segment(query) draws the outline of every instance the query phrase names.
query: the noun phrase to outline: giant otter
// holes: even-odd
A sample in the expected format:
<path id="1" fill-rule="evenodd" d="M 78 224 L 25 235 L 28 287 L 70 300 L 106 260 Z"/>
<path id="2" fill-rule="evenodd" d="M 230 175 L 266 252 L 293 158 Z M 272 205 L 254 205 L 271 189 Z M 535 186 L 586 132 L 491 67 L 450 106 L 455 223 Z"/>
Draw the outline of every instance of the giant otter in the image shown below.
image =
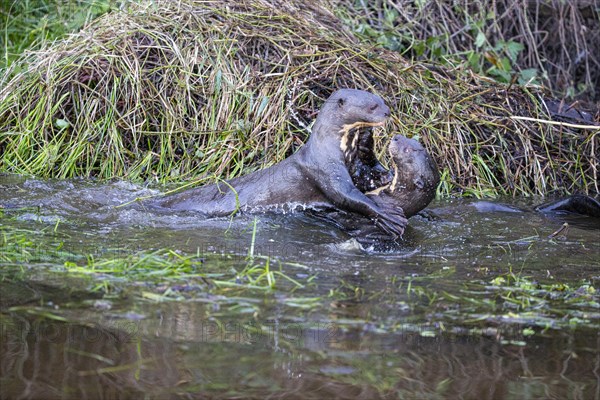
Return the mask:
<path id="1" fill-rule="evenodd" d="M 425 208 L 434 199 L 440 176 L 436 164 L 421 144 L 415 140 L 401 135 L 395 135 L 387 148 L 392 161 L 393 178 L 391 183 L 366 194 L 381 207 L 391 207 L 402 208 L 404 215 L 409 218 Z"/>
<path id="2" fill-rule="evenodd" d="M 600 202 L 592 197 L 580 194 L 576 194 L 565 198 L 557 200 L 537 206 L 535 210 L 544 213 L 570 213 L 593 217 L 600 218 Z"/>
<path id="3" fill-rule="evenodd" d="M 433 200 L 440 178 L 437 166 L 421 144 L 415 140 L 407 138 L 401 135 L 394 135 L 388 147 L 388 152 L 391 158 L 393 177 L 391 182 L 367 193 L 368 197 L 374 201 L 377 205 L 386 209 L 400 209 L 407 218 L 413 216 L 423 209 Z M 354 214 L 330 208 L 325 210 L 313 210 L 307 211 L 310 215 L 332 223 L 348 232 L 363 245 L 384 244 L 393 238 L 376 229 L 364 218 L 359 218 Z M 372 177 L 368 174 L 363 179 L 369 179 Z"/>
<path id="4" fill-rule="evenodd" d="M 571 214 L 589 217 L 600 218 L 600 202 L 594 198 L 583 194 L 577 194 L 545 203 L 534 207 L 534 210 L 548 215 L 559 214 Z M 527 210 L 504 204 L 485 201 L 476 201 L 470 205 L 480 212 L 502 212 L 517 213 L 526 212 Z"/>
<path id="5" fill-rule="evenodd" d="M 342 89 L 333 93 L 326 101 L 319 113 L 308 141 L 300 150 L 274 166 L 225 182 L 189 190 L 154 201 L 151 205 L 176 210 L 194 210 L 209 216 L 226 216 L 238 211 L 259 211 L 281 206 L 297 205 L 327 206 L 332 205 L 339 209 L 363 215 L 374 220 L 377 226 L 393 236 L 401 236 L 407 223 L 400 207 L 381 206 L 358 189 L 354 184 L 346 163 L 358 158 L 373 175 L 382 170 L 367 147 L 372 144 L 372 138 L 365 139 L 360 135 L 370 135 L 369 127 L 382 125 L 391 113 L 379 96 L 360 90 Z M 377 179 L 385 182 L 385 171 Z M 353 157 L 356 151 L 361 151 L 361 157 Z"/>

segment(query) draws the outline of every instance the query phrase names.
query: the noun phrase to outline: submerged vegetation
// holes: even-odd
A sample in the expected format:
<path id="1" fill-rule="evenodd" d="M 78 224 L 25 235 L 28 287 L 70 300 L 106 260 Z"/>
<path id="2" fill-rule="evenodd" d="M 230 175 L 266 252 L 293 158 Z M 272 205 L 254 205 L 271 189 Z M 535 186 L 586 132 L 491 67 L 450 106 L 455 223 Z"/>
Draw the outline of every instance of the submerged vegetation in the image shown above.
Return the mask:
<path id="1" fill-rule="evenodd" d="M 380 135 L 379 152 L 383 154 L 387 138 L 396 133 L 419 137 L 436 158 L 444 177 L 439 192 L 443 195 L 461 193 L 479 196 L 545 194 L 551 191 L 598 193 L 598 129 L 589 115 L 563 115 L 560 121 L 552 121 L 555 110 L 542 100 L 548 95 L 540 87 L 497 83 L 466 70 L 408 61 L 398 54 L 360 43 L 325 4 L 255 0 L 232 1 L 136 1 L 93 21 L 78 33 L 25 55 L 0 78 L 0 170 L 46 177 L 96 176 L 101 178 L 122 177 L 132 180 L 173 181 L 230 178 L 284 159 L 307 139 L 309 125 L 323 100 L 337 87 L 355 87 L 380 93 L 395 111 L 390 124 Z"/>
<path id="2" fill-rule="evenodd" d="M 157 302 L 191 300 L 234 308 L 244 307 L 257 312 L 256 297 L 272 298 L 284 307 L 315 312 L 331 307 L 344 309 L 353 303 L 376 299 L 384 308 L 401 306 L 425 317 L 415 320 L 378 321 L 378 330 L 412 332 L 428 337 L 449 333 L 461 335 L 491 336 L 511 344 L 523 345 L 531 335 L 544 335 L 549 330 L 578 327 L 600 329 L 597 310 L 600 305 L 600 294 L 589 279 L 572 280 L 566 284 L 549 275 L 543 280 L 536 280 L 508 266 L 498 268 L 497 272 L 479 271 L 476 278 L 454 290 L 434 285 L 441 277 L 446 281 L 454 279 L 457 267 L 439 266 L 425 269 L 419 274 L 403 274 L 391 276 L 388 289 L 384 291 L 367 290 L 369 283 L 356 284 L 342 278 L 326 295 L 314 293 L 327 293 L 321 286 L 329 286 L 309 267 L 252 254 L 253 241 L 249 242 L 248 256 L 189 253 L 169 248 L 133 251 L 126 248 L 110 248 L 93 254 L 65 249 L 59 228 L 36 231 L 22 229 L 0 230 L 0 271 L 4 280 L 18 279 L 19 268 L 29 276 L 61 276 L 66 273 L 71 278 L 91 278 L 83 290 L 100 293 L 104 299 L 134 297 L 140 301 Z M 359 319 L 345 321 L 350 325 L 367 322 Z"/>
<path id="3" fill-rule="evenodd" d="M 315 369 L 330 382 L 351 382 L 358 386 L 371 386 L 384 395 L 410 372 L 432 371 L 423 364 L 450 365 L 453 371 L 435 370 L 437 379 L 472 383 L 474 374 L 454 379 L 454 369 L 475 363 L 477 369 L 503 376 L 513 370 L 505 363 L 552 364 L 559 371 L 526 369 L 538 380 L 553 380 L 549 387 L 561 387 L 566 364 L 575 378 L 568 380 L 569 389 L 577 385 L 587 394 L 594 386 L 593 364 L 598 360 L 594 345 L 600 325 L 600 299 L 594 267 L 575 251 L 573 270 L 584 270 L 565 278 L 566 267 L 558 266 L 556 278 L 543 270 L 513 267 L 508 258 L 486 262 L 487 256 L 474 261 L 461 255 L 428 262 L 432 243 L 424 245 L 428 258 L 397 260 L 395 266 L 386 269 L 384 257 L 373 255 L 380 260 L 364 269 L 365 258 L 355 259 L 360 266 L 347 268 L 338 260 L 334 270 L 322 265 L 304 266 L 252 254 L 254 231 L 246 232 L 248 252 L 222 255 L 180 250 L 181 242 L 155 250 L 144 240 L 127 241 L 128 231 L 121 232 L 116 247 L 102 246 L 101 233 L 84 235 L 82 242 L 70 223 L 33 222 L 18 225 L 31 210 L 7 210 L 4 217 L 10 225 L 0 227 L 0 315 L 5 341 L 12 345 L 3 364 L 4 382 L 39 382 L 41 371 L 31 379 L 25 373 L 13 378 L 12 371 L 23 369 L 14 359 L 55 367 L 75 351 L 76 360 L 101 360 L 98 366 L 74 369 L 105 378 L 114 369 L 136 372 L 137 364 L 120 356 L 128 349 L 134 349 L 134 360 L 156 360 L 158 373 L 166 371 L 163 355 L 184 354 L 175 364 L 187 370 L 191 364 L 206 375 L 227 369 L 227 375 L 283 359 L 286 372 L 292 358 L 305 363 L 295 367 L 304 373 Z M 233 385 L 243 398 L 256 393 L 256 385 L 230 384 L 215 388 L 194 381 L 189 393 L 197 393 L 200 386 L 210 394 Z M 71 335 L 76 326 L 99 330 L 108 335 Z M 115 353 L 105 351 L 115 337 L 125 337 L 127 343 Z M 555 252 L 576 248 L 557 243 L 544 260 L 554 260 Z M 547 243 L 546 238 L 528 238 L 527 251 L 538 243 Z M 586 255 L 591 261 L 599 248 L 592 241 Z M 479 361 L 498 351 L 491 368 Z M 178 393 L 187 388 L 190 381 L 176 379 Z M 273 376 L 282 363 L 262 371 L 263 376 Z M 149 387 L 161 389 L 169 384 L 154 379 Z M 135 381 L 138 386 L 152 370 L 149 366 Z M 60 345 L 62 331 L 69 340 L 64 350 Z M 413 398 L 419 389 L 406 390 L 406 397 Z M 79 373 L 75 378 L 84 385 L 86 377 Z M 153 347 L 155 342 L 175 345 Z M 84 249 L 86 244 L 97 245 L 89 251 Z M 195 354 L 196 349 L 207 349 L 206 353 Z M 517 352 L 516 362 L 507 356 Z M 48 348 L 54 351 L 48 357 L 44 352 Z M 243 359 L 248 368 L 238 366 Z M 373 271 L 373 265 L 386 271 Z"/>
<path id="4" fill-rule="evenodd" d="M 29 279 L 55 282 L 57 277 L 82 280 L 76 290 L 95 294 L 109 302 L 132 298 L 142 302 L 193 301 L 229 309 L 233 312 L 258 312 L 263 302 L 276 303 L 285 308 L 319 313 L 345 309 L 357 304 L 378 303 L 371 316 L 346 317 L 335 323 L 352 325 L 377 323 L 371 328 L 383 332 L 409 332 L 428 337 L 443 335 L 464 335 L 487 336 L 504 343 L 522 346 L 533 336 L 545 336 L 553 329 L 600 329 L 600 293 L 595 269 L 597 248 L 590 235 L 579 236 L 584 230 L 574 234 L 569 242 L 543 233 L 508 241 L 499 237 L 489 245 L 470 243 L 475 249 L 470 256 L 459 249 L 437 255 L 435 242 L 423 242 L 422 259 L 419 248 L 395 259 L 395 266 L 382 276 L 361 268 L 333 277 L 328 267 L 299 264 L 284 251 L 265 256 L 257 239 L 259 220 L 250 221 L 241 238 L 243 245 L 220 253 L 206 247 L 200 239 L 197 248 L 178 242 L 157 249 L 141 240 L 102 240 L 98 234 L 81 241 L 73 231 L 73 221 L 41 217 L 39 208 L 0 209 L 0 215 L 8 224 L 0 229 L 0 282 L 18 280 L 25 276 Z M 387 319 L 388 313 L 395 315 L 409 310 L 412 317 Z M 495 222 L 511 228 L 517 219 L 500 220 Z M 539 258 L 556 260 L 548 268 Z M 34 225 L 19 225 L 26 216 Z M 571 267 L 564 266 L 563 262 L 573 262 Z"/>
<path id="5" fill-rule="evenodd" d="M 286 269 L 301 271 L 304 278 L 304 284 L 282 272 L 283 266 L 281 262 L 251 252 L 245 257 L 234 254 L 223 256 L 198 252 L 189 255 L 175 249 L 166 249 L 135 251 L 127 248 L 109 248 L 89 254 L 66 249 L 60 234 L 51 230 L 38 232 L 20 229 L 2 230 L 0 232 L 0 270 L 6 267 L 14 272 L 14 265 L 26 266 L 45 265 L 44 270 L 53 273 L 66 273 L 74 277 L 93 277 L 93 291 L 103 291 L 106 295 L 123 290 L 125 283 L 131 287 L 140 286 L 139 297 L 157 301 L 180 300 L 192 295 L 221 294 L 226 292 L 230 296 L 234 295 L 233 291 L 261 291 L 279 289 L 292 294 L 295 289 L 302 288 L 312 280 L 311 276 L 305 273 L 308 268 L 298 264 L 286 264 Z"/>

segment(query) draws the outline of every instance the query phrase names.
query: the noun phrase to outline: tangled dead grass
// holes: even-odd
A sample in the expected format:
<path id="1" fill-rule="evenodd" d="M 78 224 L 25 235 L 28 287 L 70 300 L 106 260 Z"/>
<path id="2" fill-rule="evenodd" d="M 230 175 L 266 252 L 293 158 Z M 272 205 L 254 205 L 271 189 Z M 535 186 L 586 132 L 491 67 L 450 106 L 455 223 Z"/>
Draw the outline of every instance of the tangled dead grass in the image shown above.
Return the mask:
<path id="1" fill-rule="evenodd" d="M 196 177 L 200 183 L 215 177 L 228 178 L 281 161 L 305 141 L 308 133 L 305 128 L 314 118 L 323 100 L 335 89 L 349 86 L 379 93 L 395 112 L 385 132 L 379 132 L 381 155 L 387 138 L 398 132 L 410 136 L 419 136 L 438 162 L 443 174 L 440 194 L 505 195 L 545 194 L 551 191 L 598 193 L 598 172 L 599 128 L 584 118 L 563 117 L 581 127 L 549 123 L 551 111 L 546 108 L 540 88 L 499 85 L 462 70 L 450 70 L 406 62 L 399 55 L 360 44 L 325 6 L 305 1 L 261 0 L 158 0 L 140 2 L 96 20 L 79 33 L 38 52 L 31 53 L 13 67 L 23 70 L 0 78 L 0 149 L 3 155 L 0 170 L 49 177 L 97 176 L 102 178 L 123 177 L 134 180 L 179 181 Z"/>

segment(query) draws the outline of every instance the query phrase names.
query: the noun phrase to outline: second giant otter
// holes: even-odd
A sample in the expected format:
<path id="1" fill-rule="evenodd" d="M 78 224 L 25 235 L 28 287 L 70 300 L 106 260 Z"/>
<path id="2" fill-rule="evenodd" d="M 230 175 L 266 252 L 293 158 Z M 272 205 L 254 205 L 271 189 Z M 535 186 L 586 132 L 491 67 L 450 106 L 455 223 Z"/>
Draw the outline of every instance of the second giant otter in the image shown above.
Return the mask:
<path id="1" fill-rule="evenodd" d="M 393 177 L 391 182 L 367 193 L 367 196 L 382 208 L 402 210 L 403 214 L 408 218 L 422 210 L 433 200 L 440 177 L 436 164 L 421 144 L 415 140 L 407 138 L 401 135 L 394 135 L 388 147 L 388 152 L 391 158 Z M 334 224 L 353 235 L 361 245 L 369 245 L 388 241 L 393 238 L 376 229 L 365 219 L 349 213 L 333 209 L 325 210 L 310 211 L 311 215 Z M 365 180 L 370 180 L 372 176 L 368 173 L 361 178 Z"/>
<path id="2" fill-rule="evenodd" d="M 408 218 L 423 210 L 434 198 L 440 178 L 439 172 L 435 163 L 422 145 L 414 139 L 410 139 L 401 135 L 395 135 L 387 148 L 392 161 L 393 178 L 391 183 L 366 194 L 382 207 L 393 207 L 402 208 L 404 215 Z"/>
<path id="3" fill-rule="evenodd" d="M 239 210 L 246 211 L 261 210 L 293 204 L 319 206 L 333 205 L 338 209 L 363 215 L 375 221 L 376 225 L 392 236 L 401 236 L 407 223 L 401 209 L 384 204 L 380 205 L 357 188 L 346 164 L 354 162 L 352 154 L 360 148 L 361 154 L 360 161 L 371 174 L 380 174 L 377 179 L 386 179 L 376 160 L 368 154 L 371 137 L 361 137 L 361 133 L 370 134 L 367 130 L 362 128 L 382 125 L 391 113 L 379 96 L 360 90 L 342 89 L 333 93 L 326 101 L 320 111 L 313 127 L 311 136 L 305 145 L 292 155 L 274 166 L 222 183 L 195 188 L 154 201 L 152 205 L 173 210 L 194 210 L 209 216 L 227 216 Z M 355 132 L 353 137 L 348 136 L 350 132 Z"/>

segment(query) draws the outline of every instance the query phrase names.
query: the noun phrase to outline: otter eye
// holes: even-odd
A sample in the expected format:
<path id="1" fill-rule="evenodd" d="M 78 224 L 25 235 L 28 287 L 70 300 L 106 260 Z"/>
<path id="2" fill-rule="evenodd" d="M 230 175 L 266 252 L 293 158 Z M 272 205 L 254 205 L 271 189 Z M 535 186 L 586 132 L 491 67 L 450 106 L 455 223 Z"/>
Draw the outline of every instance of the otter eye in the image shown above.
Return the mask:
<path id="1" fill-rule="evenodd" d="M 375 104 L 369 107 L 369 111 L 374 111 L 379 107 L 377 106 L 379 105 Z"/>
<path id="2" fill-rule="evenodd" d="M 343 107 L 345 103 L 345 100 L 343 98 L 339 98 L 341 99 L 338 99 L 338 105 L 339 107 Z"/>

